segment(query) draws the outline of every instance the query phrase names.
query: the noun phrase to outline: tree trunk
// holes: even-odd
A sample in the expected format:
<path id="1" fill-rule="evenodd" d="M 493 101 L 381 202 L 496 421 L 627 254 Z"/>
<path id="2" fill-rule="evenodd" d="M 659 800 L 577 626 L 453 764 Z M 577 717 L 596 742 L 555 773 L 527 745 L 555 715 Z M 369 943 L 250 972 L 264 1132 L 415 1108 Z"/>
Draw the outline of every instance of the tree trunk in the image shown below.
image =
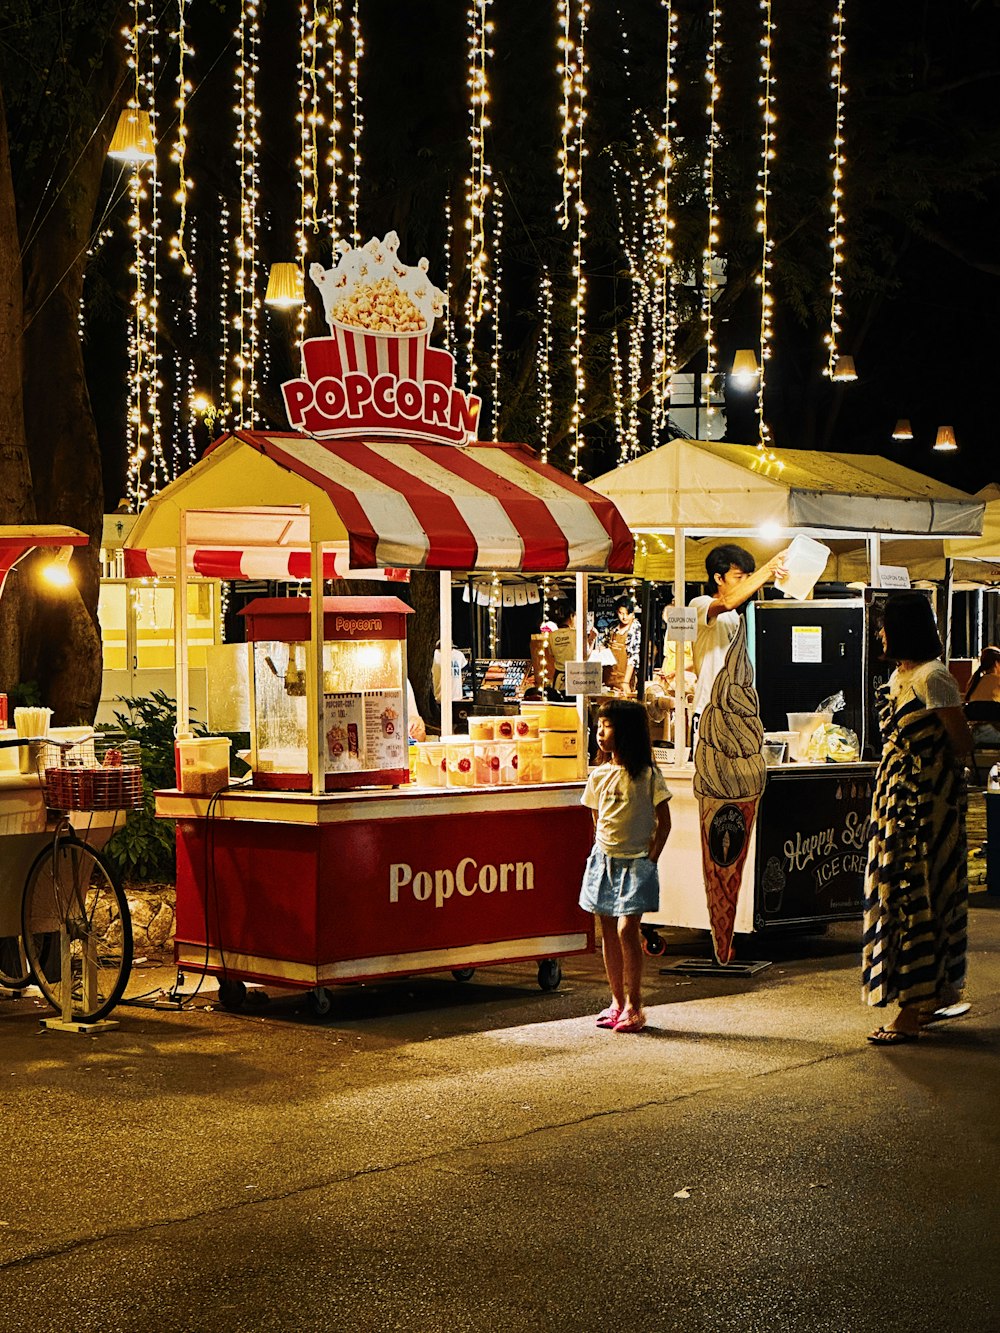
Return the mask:
<path id="1" fill-rule="evenodd" d="M 42 220 L 25 253 L 24 413 L 36 508 L 42 522 L 69 524 L 90 534 L 90 546 L 78 548 L 72 560 L 73 586 L 59 597 L 41 594 L 28 624 L 21 664 L 25 678 L 37 680 L 42 698 L 54 711 L 54 721 L 63 725 L 92 720 L 99 704 L 102 679 L 102 647 L 97 612 L 104 505 L 101 453 L 85 375 L 78 320 L 89 244 L 113 118 L 107 118 L 95 133 L 88 117 L 81 115 L 51 178 L 63 184 L 42 204 Z M 122 73 L 119 43 L 111 39 L 93 83 L 94 104 L 106 107 Z"/>
<path id="2" fill-rule="evenodd" d="M 3 94 L 0 88 L 0 522 L 4 525 L 31 523 L 35 517 L 26 445 L 22 391 L 22 272 Z M 21 628 L 24 617 L 21 594 L 22 578 L 17 570 L 7 580 L 0 603 L 0 689 L 7 691 L 20 681 Z"/>

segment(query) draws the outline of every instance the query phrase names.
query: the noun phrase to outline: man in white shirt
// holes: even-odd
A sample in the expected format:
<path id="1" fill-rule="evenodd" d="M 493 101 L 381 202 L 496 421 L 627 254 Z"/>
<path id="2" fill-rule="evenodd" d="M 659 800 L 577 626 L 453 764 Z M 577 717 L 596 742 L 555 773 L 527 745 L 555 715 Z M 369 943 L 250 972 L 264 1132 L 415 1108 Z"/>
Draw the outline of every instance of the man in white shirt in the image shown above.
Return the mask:
<path id="1" fill-rule="evenodd" d="M 745 549 L 733 543 L 713 548 L 706 558 L 708 581 L 714 593 L 693 599 L 689 605 L 697 611 L 698 631 L 693 648 L 693 661 L 697 679 L 693 707 L 695 722 L 709 702 L 714 681 L 723 665 L 728 648 L 739 627 L 739 609 L 769 580 L 784 573 L 786 550 L 781 551 L 757 570 L 753 556 Z"/>
<path id="2" fill-rule="evenodd" d="M 452 651 L 452 697 L 455 702 L 460 701 L 462 696 L 462 671 L 468 664 L 468 660 L 461 650 L 453 646 Z M 432 665 L 432 687 L 435 700 L 440 703 L 442 690 L 441 683 L 441 672 L 442 660 L 440 642 L 435 649 Z"/>

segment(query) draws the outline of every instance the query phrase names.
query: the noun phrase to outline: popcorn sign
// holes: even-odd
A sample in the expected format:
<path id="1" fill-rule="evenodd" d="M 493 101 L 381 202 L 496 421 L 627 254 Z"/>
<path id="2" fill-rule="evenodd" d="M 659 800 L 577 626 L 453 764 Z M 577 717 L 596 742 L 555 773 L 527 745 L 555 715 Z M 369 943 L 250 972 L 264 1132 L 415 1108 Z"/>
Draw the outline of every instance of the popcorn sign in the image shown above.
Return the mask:
<path id="1" fill-rule="evenodd" d="M 461 446 L 476 440 L 481 399 L 456 388 L 454 356 L 428 345 L 434 319 L 444 311 L 444 294 L 431 283 L 425 257 L 413 268 L 398 261 L 399 236 L 391 231 L 380 241 L 374 237 L 363 247 L 338 246 L 339 260 L 331 270 L 313 263 L 309 274 L 322 296 L 332 337 L 309 339 L 302 346 L 303 377 L 281 385 L 289 424 L 322 439 L 360 434 L 412 438 Z"/>

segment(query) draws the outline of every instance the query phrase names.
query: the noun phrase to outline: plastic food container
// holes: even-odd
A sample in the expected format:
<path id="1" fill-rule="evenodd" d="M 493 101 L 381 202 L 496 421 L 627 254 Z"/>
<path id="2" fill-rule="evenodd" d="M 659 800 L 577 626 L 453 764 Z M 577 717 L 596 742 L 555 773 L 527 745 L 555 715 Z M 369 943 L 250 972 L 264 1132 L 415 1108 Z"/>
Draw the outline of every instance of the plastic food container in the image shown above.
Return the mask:
<path id="1" fill-rule="evenodd" d="M 539 728 L 566 730 L 577 729 L 579 716 L 575 704 L 549 701 L 527 701 L 520 704 L 523 716 L 537 718 Z"/>
<path id="2" fill-rule="evenodd" d="M 784 762 L 787 748 L 785 743 L 765 740 L 762 746 L 762 755 L 767 766 L 777 766 Z"/>
<path id="3" fill-rule="evenodd" d="M 515 726 L 516 718 L 513 716 L 499 716 L 494 719 L 494 735 L 496 740 L 501 741 L 506 741 L 513 740 L 515 736 Z"/>
<path id="4" fill-rule="evenodd" d="M 542 780 L 542 741 L 538 738 L 531 738 L 516 741 L 517 775 L 518 784 L 538 783 Z"/>
<path id="5" fill-rule="evenodd" d="M 832 722 L 832 712 L 813 712 L 811 713 L 787 713 L 787 717 L 789 728 L 798 733 L 799 739 L 798 751 L 800 758 L 805 759 L 807 755 L 809 741 L 816 728 L 822 724 Z"/>
<path id="6" fill-rule="evenodd" d="M 502 741 L 495 744 L 500 764 L 500 785 L 512 785 L 518 782 L 519 776 L 519 764 L 517 743 L 513 741 Z"/>
<path id="7" fill-rule="evenodd" d="M 446 760 L 446 785 L 450 787 L 471 787 L 475 785 L 474 763 L 475 757 L 475 743 L 464 739 L 450 739 L 445 742 Z"/>
<path id="8" fill-rule="evenodd" d="M 230 762 L 229 755 L 231 744 L 229 737 L 178 737 L 176 742 L 178 783 L 180 791 L 185 794 L 209 796 L 227 786 L 230 779 Z"/>
<path id="9" fill-rule="evenodd" d="M 415 781 L 417 785 L 429 787 L 442 787 L 446 785 L 446 746 L 440 741 L 417 742 L 416 751 Z"/>
<path id="10" fill-rule="evenodd" d="M 786 575 L 775 579 L 775 586 L 787 597 L 798 600 L 806 598 L 823 572 L 831 553 L 830 548 L 802 534 L 797 534 L 788 546 L 785 561 Z"/>
<path id="11" fill-rule="evenodd" d="M 501 761 L 498 743 L 491 741 L 484 741 L 474 743 L 474 780 L 476 786 L 486 786 L 501 785 Z"/>
<path id="12" fill-rule="evenodd" d="M 575 756 L 579 753 L 579 733 L 575 730 L 563 730 L 543 729 L 539 732 L 542 743 L 542 753 L 544 757 Z"/>
<path id="13" fill-rule="evenodd" d="M 531 738 L 537 738 L 539 734 L 539 724 L 537 716 L 525 715 L 523 714 L 512 719 L 514 724 L 514 733 L 515 739 L 520 740 Z"/>
<path id="14" fill-rule="evenodd" d="M 800 741 L 800 735 L 798 731 L 777 731 L 764 733 L 764 742 L 784 743 L 786 747 L 786 760 L 793 761 L 800 759 L 799 745 Z"/>
<path id="15" fill-rule="evenodd" d="M 468 721 L 468 734 L 470 739 L 474 741 L 492 741 L 495 737 L 495 724 L 497 720 L 493 717 L 469 716 Z"/>
<path id="16" fill-rule="evenodd" d="M 577 756 L 542 757 L 542 778 L 544 782 L 554 782 L 573 781 L 579 779 L 579 762 Z"/>

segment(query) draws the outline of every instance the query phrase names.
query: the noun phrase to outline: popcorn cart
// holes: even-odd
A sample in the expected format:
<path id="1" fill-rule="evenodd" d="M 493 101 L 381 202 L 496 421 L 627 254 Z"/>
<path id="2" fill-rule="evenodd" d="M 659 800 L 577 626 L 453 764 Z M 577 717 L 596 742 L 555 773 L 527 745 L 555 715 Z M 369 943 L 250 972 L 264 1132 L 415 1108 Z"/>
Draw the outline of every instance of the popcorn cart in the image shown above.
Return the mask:
<path id="1" fill-rule="evenodd" d="M 560 957 L 594 950 L 593 919 L 576 905 L 592 834 L 591 816 L 582 806 L 578 756 L 559 748 L 547 761 L 537 732 L 520 754 L 507 736 L 462 740 L 463 753 L 425 752 L 422 769 L 443 785 L 411 784 L 407 765 L 405 607 L 391 598 L 343 602 L 315 595 L 329 577 L 386 577 L 391 570 L 436 570 L 441 580 L 441 653 L 451 657 L 451 571 L 577 572 L 583 595 L 585 574 L 630 571 L 635 543 L 613 504 L 536 456 L 526 445 L 475 443 L 479 401 L 455 387 L 453 357 L 429 346 L 428 335 L 441 295 L 426 280 L 426 260 L 412 270 L 399 263 L 392 234 L 310 272 L 323 295 L 332 336 L 305 341 L 301 377 L 282 386 L 292 433 L 239 431 L 221 438 L 197 464 L 150 500 L 125 542 L 126 575 L 174 574 L 177 608 L 182 609 L 189 577 L 307 578 L 315 594 L 292 604 L 259 602 L 246 609 L 254 685 L 250 782 L 203 796 L 176 790 L 157 792 L 157 814 L 177 820 L 176 962 L 184 971 L 218 976 L 222 1003 L 238 1008 L 250 980 L 307 990 L 316 1013 L 330 1009 L 333 985 L 438 970 L 466 980 L 478 966 L 534 960 L 543 989 L 560 984 Z M 363 328 L 378 293 L 359 294 L 350 277 L 364 272 L 366 283 L 395 282 L 417 310 L 410 328 L 386 327 L 405 305 L 393 299 Z M 188 707 L 184 616 L 176 615 L 178 727 L 186 729 Z M 451 727 L 451 675 L 442 677 L 443 731 Z"/>

